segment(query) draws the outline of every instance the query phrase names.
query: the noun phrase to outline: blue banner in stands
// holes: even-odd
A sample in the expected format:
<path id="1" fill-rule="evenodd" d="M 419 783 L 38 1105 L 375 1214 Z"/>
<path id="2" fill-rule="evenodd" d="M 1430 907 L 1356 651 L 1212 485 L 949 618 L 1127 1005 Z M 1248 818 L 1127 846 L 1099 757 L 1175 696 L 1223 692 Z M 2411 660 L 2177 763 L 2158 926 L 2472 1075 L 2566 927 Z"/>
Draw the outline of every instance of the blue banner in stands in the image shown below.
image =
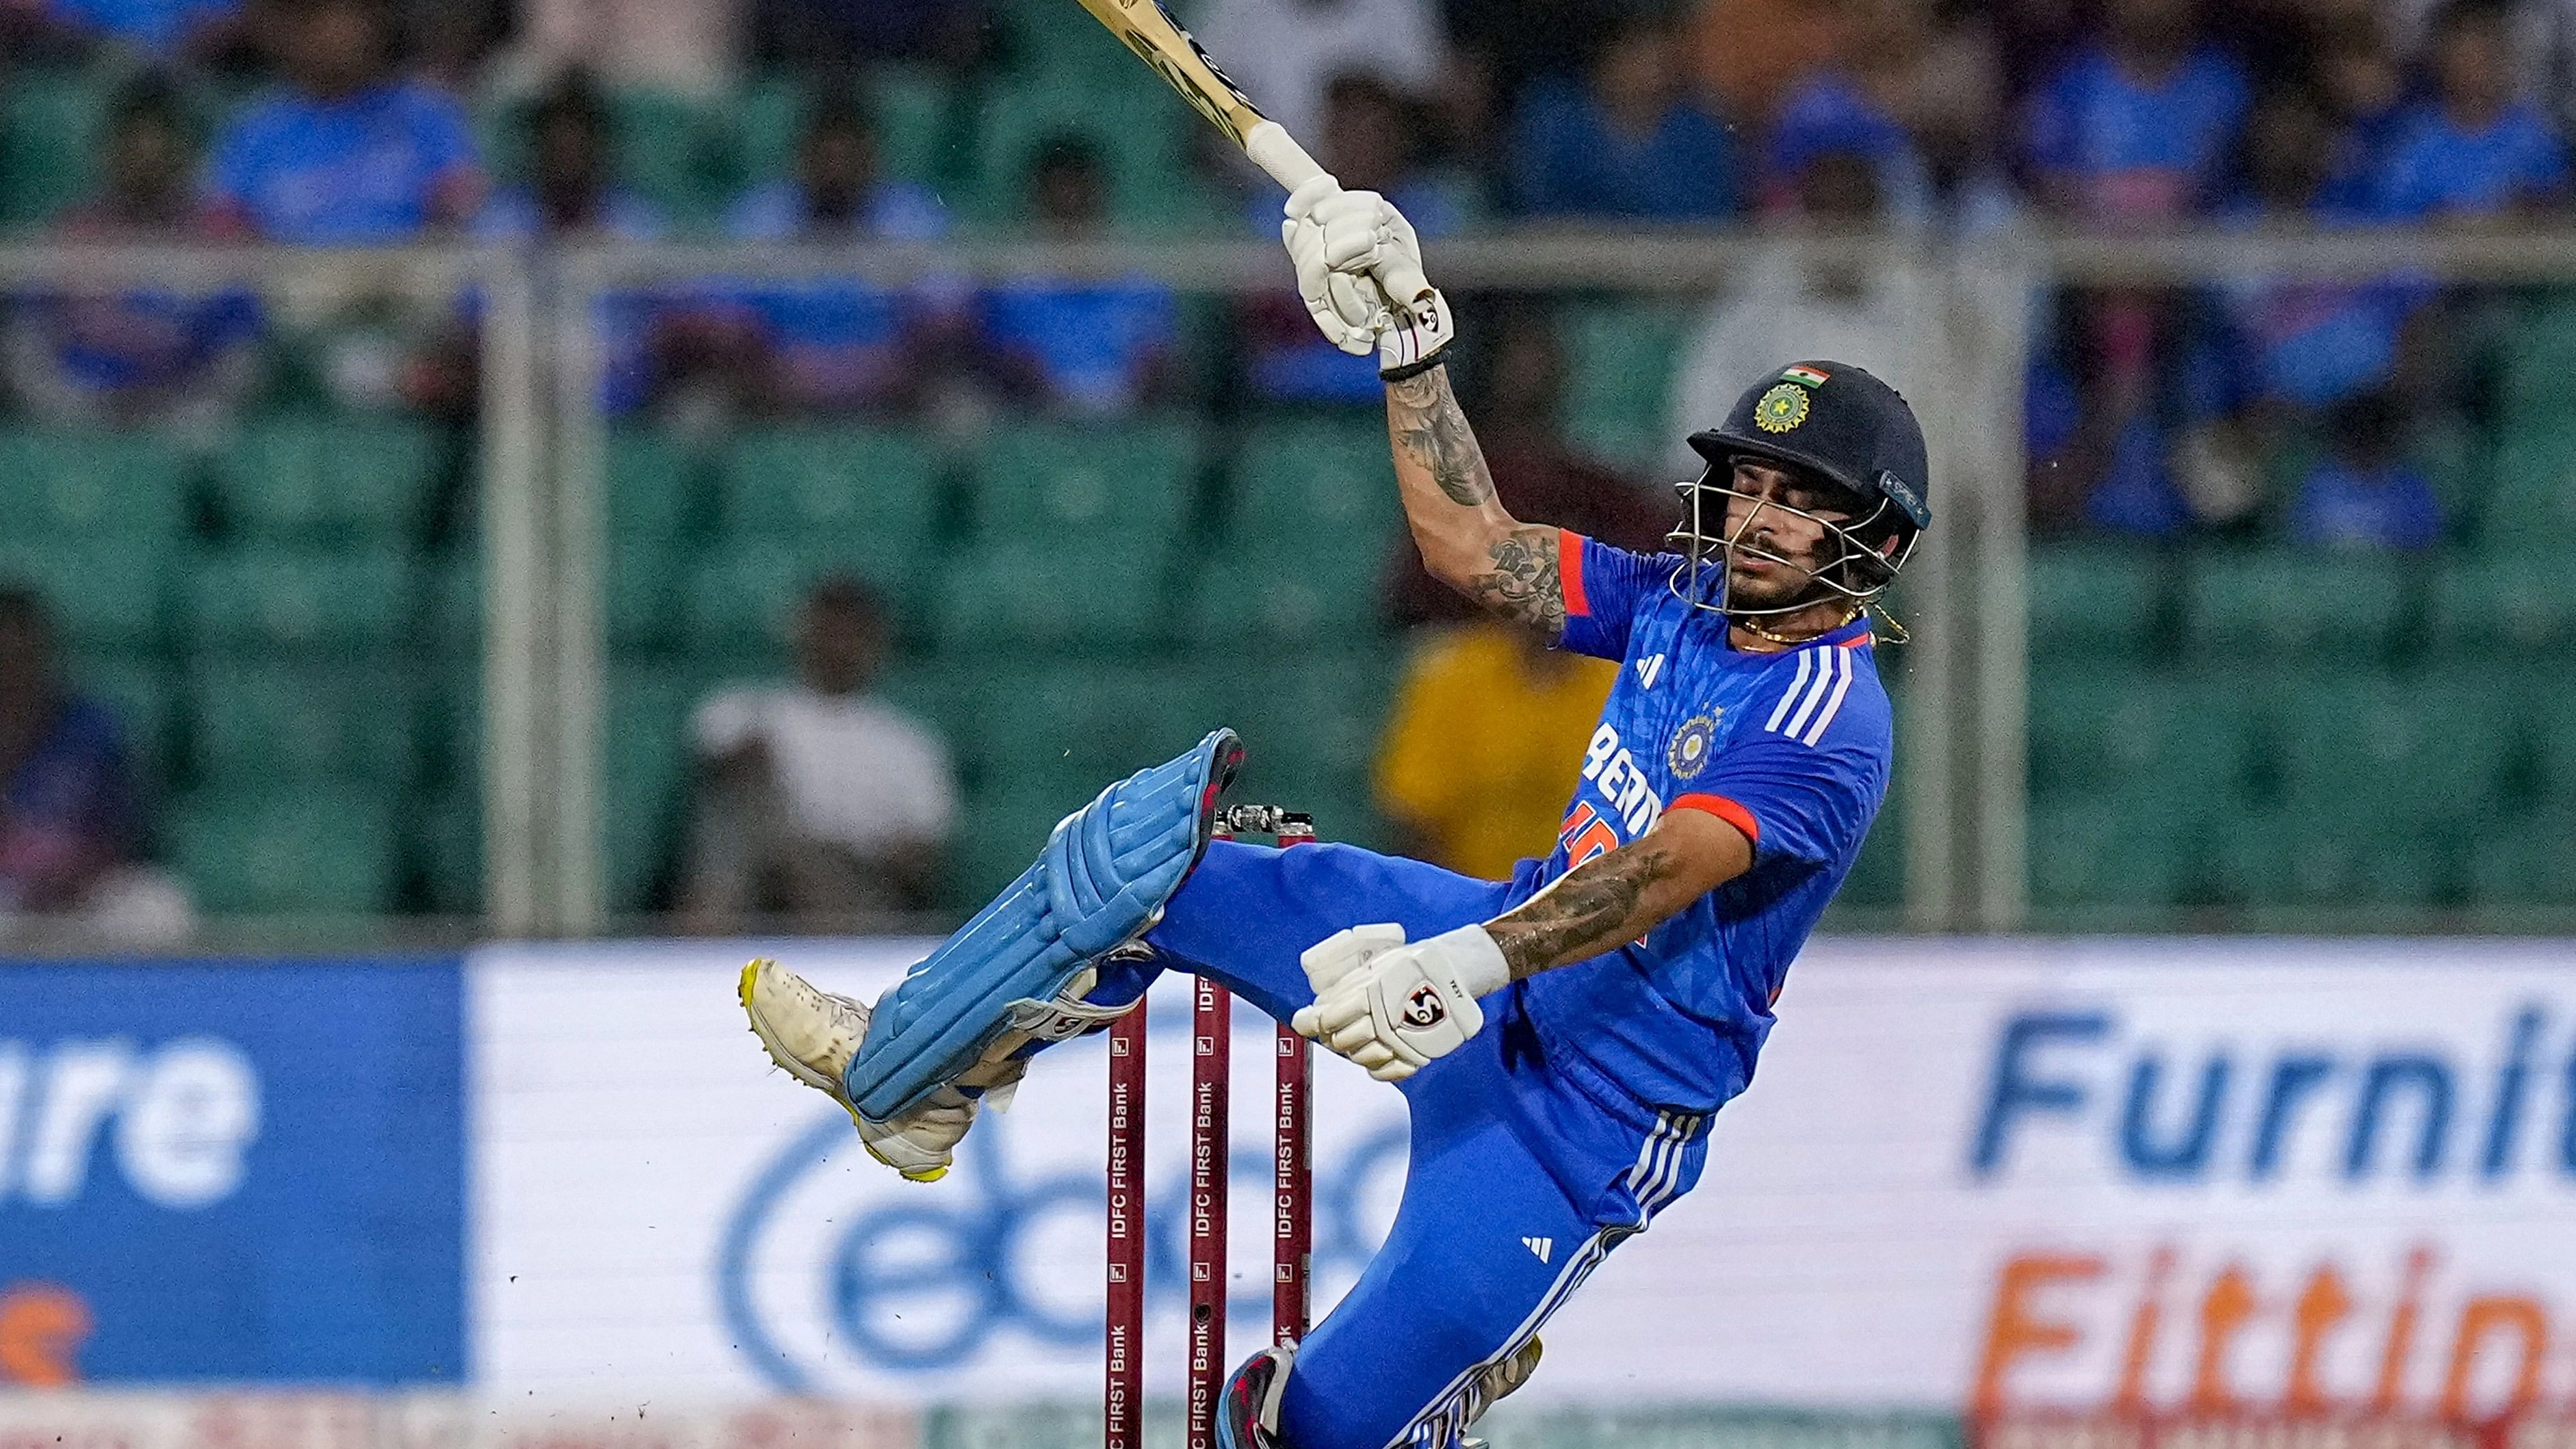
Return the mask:
<path id="1" fill-rule="evenodd" d="M 0 1384 L 209 1380 L 383 1385 L 457 1381 L 463 1376 L 463 1073 L 460 964 L 454 959 L 338 962 L 0 963 Z"/>

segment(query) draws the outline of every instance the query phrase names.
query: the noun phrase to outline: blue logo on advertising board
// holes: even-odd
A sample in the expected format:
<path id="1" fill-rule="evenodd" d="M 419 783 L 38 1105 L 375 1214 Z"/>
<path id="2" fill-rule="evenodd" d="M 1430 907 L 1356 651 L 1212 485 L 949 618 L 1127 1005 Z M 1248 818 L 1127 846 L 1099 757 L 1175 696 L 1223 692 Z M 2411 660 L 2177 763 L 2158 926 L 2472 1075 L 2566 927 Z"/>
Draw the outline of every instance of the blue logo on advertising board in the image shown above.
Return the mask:
<path id="1" fill-rule="evenodd" d="M 456 961 L 312 964 L 0 964 L 0 1382 L 225 1380 L 388 1384 L 457 1381 L 463 1373 L 461 971 Z"/>

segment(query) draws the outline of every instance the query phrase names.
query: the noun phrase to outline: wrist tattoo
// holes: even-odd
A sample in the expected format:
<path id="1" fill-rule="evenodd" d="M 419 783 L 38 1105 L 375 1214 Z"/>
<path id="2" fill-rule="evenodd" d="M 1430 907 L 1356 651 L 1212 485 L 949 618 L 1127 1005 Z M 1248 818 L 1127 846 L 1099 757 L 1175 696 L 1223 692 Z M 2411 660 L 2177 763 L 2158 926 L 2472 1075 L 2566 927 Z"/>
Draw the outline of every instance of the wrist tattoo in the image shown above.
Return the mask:
<path id="1" fill-rule="evenodd" d="M 1397 406 L 1396 440 L 1409 456 L 1429 472 L 1444 495 L 1462 507 L 1478 507 L 1493 497 L 1493 485 L 1483 458 L 1449 384 L 1445 369 L 1432 369 L 1413 376 L 1391 379 L 1387 384 L 1388 397 Z"/>

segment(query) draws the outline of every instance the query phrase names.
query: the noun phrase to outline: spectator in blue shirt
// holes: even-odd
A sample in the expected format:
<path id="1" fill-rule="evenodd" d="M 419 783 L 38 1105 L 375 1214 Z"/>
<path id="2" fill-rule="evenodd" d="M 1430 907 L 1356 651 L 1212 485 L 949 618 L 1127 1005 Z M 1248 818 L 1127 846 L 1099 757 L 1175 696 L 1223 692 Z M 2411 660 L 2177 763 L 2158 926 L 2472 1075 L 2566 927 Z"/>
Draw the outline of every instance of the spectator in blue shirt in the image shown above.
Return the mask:
<path id="1" fill-rule="evenodd" d="M 485 185 L 464 112 L 445 93 L 395 77 L 388 66 L 393 20 L 380 0 L 281 0 L 273 38 L 289 88 L 250 107 L 218 141 L 207 179 L 207 202 L 218 229 L 268 240 L 313 245 L 396 244 L 468 222 L 480 208 Z"/>
<path id="2" fill-rule="evenodd" d="M 1740 211 L 1738 160 L 1725 123 L 1688 96 L 1678 37 L 1669 18 L 1642 12 L 1626 19 L 1605 45 L 1583 85 L 1555 76 L 1534 81 L 1523 97 L 1513 136 L 1514 199 L 1519 209 L 1534 216 L 1674 222 L 1707 222 L 1725 219 Z"/>
<path id="3" fill-rule="evenodd" d="M 1800 184 L 1811 163 L 1827 156 L 1857 157 L 1877 172 L 1873 209 L 1882 212 L 1882 219 L 1915 224 L 1925 219 L 1930 209 L 1930 185 L 1923 161 L 1907 133 L 1893 116 L 1846 75 L 1830 71 L 1814 76 L 1791 91 L 1775 115 L 1762 153 L 1761 204 L 1765 213 L 1795 215 L 1801 210 Z"/>
<path id="4" fill-rule="evenodd" d="M 2387 220 L 2471 221 L 2553 208 L 2565 201 L 2570 180 L 2567 148 L 2541 107 L 2517 87 L 2507 10 L 2495 0 L 2453 0 L 2435 17 L 2428 52 L 2434 94 L 2398 117 L 2372 183 L 2375 214 Z"/>
<path id="5" fill-rule="evenodd" d="M 8 377 L 31 410 L 58 420 L 101 423 L 149 420 L 207 429 L 217 428 L 257 380 L 254 347 L 262 317 L 256 296 L 240 287 L 201 294 L 150 286 L 111 295 L 40 294 L 26 300 L 8 332 Z M 105 152 L 106 182 L 99 195 L 55 224 L 54 237 L 75 244 L 181 240 L 195 230 L 196 210 L 191 185 L 195 146 L 177 98 L 165 84 L 145 80 L 127 91 L 113 106 Z"/>
<path id="6" fill-rule="evenodd" d="M 1318 158 L 1347 188 L 1384 193 L 1410 220 L 1426 242 L 1457 234 L 1478 208 L 1472 187 L 1462 176 L 1421 161 L 1419 139 L 1425 129 L 1415 102 L 1373 71 L 1349 71 L 1329 81 Z M 1292 291 L 1272 289 L 1239 302 L 1237 312 L 1248 380 L 1259 396 L 1274 401 L 1376 406 L 1384 394 L 1374 355 L 1353 358 L 1324 341 Z M 1279 235 L 1281 212 L 1275 188 L 1258 187 L 1248 209 L 1252 229 L 1267 238 Z"/>
<path id="7" fill-rule="evenodd" d="M 2291 532 L 2298 541 L 2318 547 L 2365 550 L 2422 550 L 2439 542 L 2443 527 L 2442 508 L 2426 476 L 2403 456 L 2403 411 L 2385 393 L 2360 395 L 2337 409 L 2331 419 L 2331 449 L 2302 482 L 2292 508 Z"/>
<path id="8" fill-rule="evenodd" d="M 739 371 L 750 363 L 741 349 L 747 324 L 772 405 L 793 409 L 871 409 L 909 404 L 932 371 L 925 356 L 944 351 L 959 303 L 943 282 L 904 292 L 838 280 L 807 283 L 727 284 L 679 330 L 664 329 L 679 351 L 665 361 L 686 370 L 701 364 Z M 945 235 L 949 220 L 937 199 L 921 186 L 880 174 L 874 119 L 854 97 L 835 89 L 817 101 L 800 136 L 794 173 L 745 194 L 727 217 L 727 233 L 744 241 L 927 242 Z"/>
<path id="9" fill-rule="evenodd" d="M 146 816 L 122 729 L 112 711 L 64 686 L 50 616 L 38 595 L 21 588 L 0 586 L 0 938 L 31 917 L 86 925 L 128 942 L 168 945 L 188 933 L 191 911 L 185 895 L 142 862 Z"/>
<path id="10" fill-rule="evenodd" d="M 2196 34 L 2190 0 L 2110 0 L 2101 39 L 2078 50 L 2031 95 L 2022 121 L 2023 152 L 2041 202 L 2067 216 L 2098 222 L 2157 223 L 2188 217 L 2213 202 L 2249 103 L 2248 85 L 2240 65 Z"/>
<path id="11" fill-rule="evenodd" d="M 244 31 L 241 0 L 50 0 L 50 21 L 62 29 L 163 61 L 216 55 L 238 44 Z"/>
<path id="12" fill-rule="evenodd" d="M 981 297 L 981 332 L 986 369 L 1012 393 L 1064 413 L 1099 416 L 1127 413 L 1164 395 L 1179 340 L 1179 310 L 1170 287 L 1141 277 L 1092 282 L 1033 276 L 999 283 Z M 1035 155 L 1028 177 L 1029 203 L 1041 238 L 1074 244 L 1100 239 L 1107 231 L 1106 179 L 1100 157 L 1088 141 L 1067 134 L 1046 140 Z"/>

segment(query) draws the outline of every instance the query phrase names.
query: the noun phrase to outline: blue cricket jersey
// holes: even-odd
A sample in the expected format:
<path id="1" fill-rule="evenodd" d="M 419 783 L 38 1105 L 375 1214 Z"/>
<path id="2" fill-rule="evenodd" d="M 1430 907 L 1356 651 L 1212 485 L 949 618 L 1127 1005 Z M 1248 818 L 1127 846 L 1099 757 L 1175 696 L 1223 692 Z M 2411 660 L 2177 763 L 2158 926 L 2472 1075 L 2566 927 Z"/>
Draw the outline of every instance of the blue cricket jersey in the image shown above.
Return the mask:
<path id="1" fill-rule="evenodd" d="M 1708 1112 L 1745 1088 L 1788 968 L 1853 863 L 1886 790 L 1892 751 L 1892 711 L 1876 672 L 1865 618 L 1795 649 L 1755 654 L 1731 646 L 1726 619 L 1682 601 L 1667 586 L 1680 557 L 1630 553 L 1562 532 L 1560 568 L 1568 612 L 1562 647 L 1624 664 L 1592 738 L 1556 850 L 1543 861 L 1523 862 L 1512 895 L 1522 900 L 1585 860 L 1641 837 L 1669 809 L 1701 809 L 1732 823 L 1756 844 L 1752 869 L 1703 897 L 1638 943 L 1522 982 L 1520 1000 L 1552 1052 L 1572 1052 L 1645 1103 Z"/>

